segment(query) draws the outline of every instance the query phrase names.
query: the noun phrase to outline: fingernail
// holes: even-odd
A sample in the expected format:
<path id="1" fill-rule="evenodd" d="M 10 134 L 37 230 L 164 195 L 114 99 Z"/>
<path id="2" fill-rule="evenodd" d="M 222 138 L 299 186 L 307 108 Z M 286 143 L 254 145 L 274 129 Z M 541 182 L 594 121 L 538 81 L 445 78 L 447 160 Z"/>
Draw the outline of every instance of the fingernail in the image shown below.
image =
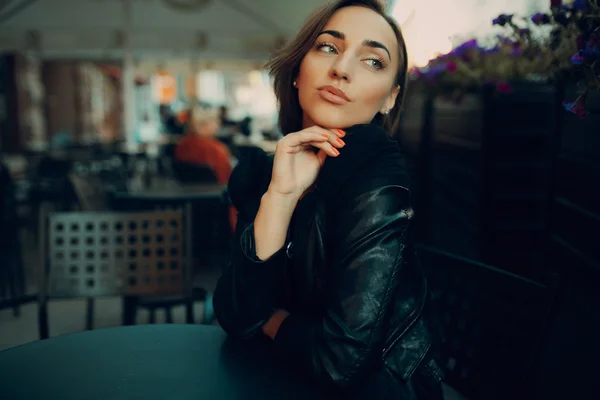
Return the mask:
<path id="1" fill-rule="evenodd" d="M 329 135 L 325 134 L 321 134 L 322 137 L 326 139 L 329 139 Z"/>
<path id="2" fill-rule="evenodd" d="M 340 152 L 335 148 L 333 148 L 333 150 L 336 155 L 336 156 L 340 155 Z"/>
<path id="3" fill-rule="evenodd" d="M 337 132 L 341 135 L 339 136 L 344 137 L 346 135 L 345 131 L 344 131 L 341 129 L 337 129 Z"/>
<path id="4" fill-rule="evenodd" d="M 337 141 L 340 145 L 345 146 L 345 142 L 341 139 L 340 138 L 336 138 Z"/>

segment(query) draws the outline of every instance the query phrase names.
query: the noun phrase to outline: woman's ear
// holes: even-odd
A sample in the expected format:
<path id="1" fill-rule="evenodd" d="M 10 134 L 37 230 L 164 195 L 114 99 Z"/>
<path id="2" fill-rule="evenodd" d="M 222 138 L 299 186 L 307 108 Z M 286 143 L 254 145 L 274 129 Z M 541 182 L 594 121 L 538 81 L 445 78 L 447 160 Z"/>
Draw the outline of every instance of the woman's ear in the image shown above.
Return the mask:
<path id="1" fill-rule="evenodd" d="M 400 91 L 400 85 L 397 85 L 392 91 L 386 100 L 384 106 L 380 109 L 380 113 L 385 114 L 389 113 L 389 112 L 394 106 L 398 95 Z"/>

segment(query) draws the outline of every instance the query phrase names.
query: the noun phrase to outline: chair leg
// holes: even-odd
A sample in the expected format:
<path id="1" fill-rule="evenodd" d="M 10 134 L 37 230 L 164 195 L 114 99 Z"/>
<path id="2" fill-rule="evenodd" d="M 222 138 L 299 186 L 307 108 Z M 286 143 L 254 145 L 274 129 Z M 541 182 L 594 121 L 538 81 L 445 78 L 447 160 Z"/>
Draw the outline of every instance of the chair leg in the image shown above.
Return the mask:
<path id="1" fill-rule="evenodd" d="M 21 296 L 24 296 L 26 292 L 25 265 L 23 258 L 23 254 L 20 246 L 18 246 L 17 261 L 17 288 Z"/>
<path id="2" fill-rule="evenodd" d="M 211 294 L 207 294 L 204 304 L 203 324 L 211 324 L 214 320 L 215 316 L 213 306 L 213 295 Z"/>
<path id="3" fill-rule="evenodd" d="M 166 323 L 172 324 L 173 322 L 172 311 L 171 307 L 165 307 L 165 315 Z"/>
<path id="4" fill-rule="evenodd" d="M 25 283 L 24 265 L 23 258 L 20 245 L 16 246 L 16 263 L 15 278 L 15 282 L 17 297 L 24 297 L 26 292 Z M 13 309 L 13 314 L 16 318 L 20 316 L 20 305 L 18 302 Z"/>
<path id="5" fill-rule="evenodd" d="M 149 311 L 149 323 L 151 324 L 155 324 L 155 310 L 154 308 L 150 308 Z"/>
<path id="6" fill-rule="evenodd" d="M 49 336 L 48 317 L 47 306 L 47 302 L 38 302 L 38 324 L 40 340 L 47 339 Z"/>
<path id="7" fill-rule="evenodd" d="M 92 330 L 93 328 L 94 314 L 94 298 L 88 298 L 87 301 L 86 323 L 86 330 Z"/>
<path id="8" fill-rule="evenodd" d="M 137 297 L 133 296 L 123 296 L 122 301 L 122 325 L 125 326 L 134 325 L 136 321 Z"/>
<path id="9" fill-rule="evenodd" d="M 194 319 L 194 315 L 193 304 L 194 304 L 193 299 L 191 299 L 187 301 L 185 305 L 186 309 L 186 323 L 189 324 L 193 324 L 195 323 Z"/>
<path id="10" fill-rule="evenodd" d="M 19 285 L 18 278 L 19 270 L 18 272 L 19 265 L 15 265 L 18 262 L 16 253 L 11 256 L 10 264 L 8 270 L 8 297 L 14 299 L 13 312 L 13 316 L 17 318 L 20 314 L 20 301 L 23 295 L 19 289 Z"/>

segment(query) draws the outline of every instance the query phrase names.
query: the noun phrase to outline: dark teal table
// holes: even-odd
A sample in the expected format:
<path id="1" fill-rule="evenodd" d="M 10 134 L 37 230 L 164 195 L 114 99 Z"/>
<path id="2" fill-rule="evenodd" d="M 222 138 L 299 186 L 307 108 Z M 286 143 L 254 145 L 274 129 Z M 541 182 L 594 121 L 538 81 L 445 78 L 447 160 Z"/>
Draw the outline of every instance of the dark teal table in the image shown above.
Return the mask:
<path id="1" fill-rule="evenodd" d="M 271 359 L 260 345 L 254 348 L 231 341 L 220 328 L 203 325 L 141 325 L 89 331 L 34 342 L 0 352 L 0 400 L 13 400 L 53 399 L 62 400 L 159 400 L 290 399 L 335 399 L 332 394 Z"/>

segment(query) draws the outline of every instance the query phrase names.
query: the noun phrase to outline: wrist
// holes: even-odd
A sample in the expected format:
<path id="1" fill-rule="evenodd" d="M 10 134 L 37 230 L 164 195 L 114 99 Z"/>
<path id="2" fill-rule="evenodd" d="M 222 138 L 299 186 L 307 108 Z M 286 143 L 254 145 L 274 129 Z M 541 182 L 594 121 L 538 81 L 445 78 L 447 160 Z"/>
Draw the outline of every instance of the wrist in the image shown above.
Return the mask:
<path id="1" fill-rule="evenodd" d="M 286 318 L 291 314 L 285 310 L 276 310 L 267 322 L 262 328 L 263 333 L 273 340 L 277 334 L 281 325 Z"/>
<path id="2" fill-rule="evenodd" d="M 263 196 L 263 200 L 265 200 L 274 205 L 280 206 L 285 209 L 289 209 L 294 210 L 301 196 L 294 193 L 286 194 L 278 192 L 269 187 L 267 191 Z"/>

